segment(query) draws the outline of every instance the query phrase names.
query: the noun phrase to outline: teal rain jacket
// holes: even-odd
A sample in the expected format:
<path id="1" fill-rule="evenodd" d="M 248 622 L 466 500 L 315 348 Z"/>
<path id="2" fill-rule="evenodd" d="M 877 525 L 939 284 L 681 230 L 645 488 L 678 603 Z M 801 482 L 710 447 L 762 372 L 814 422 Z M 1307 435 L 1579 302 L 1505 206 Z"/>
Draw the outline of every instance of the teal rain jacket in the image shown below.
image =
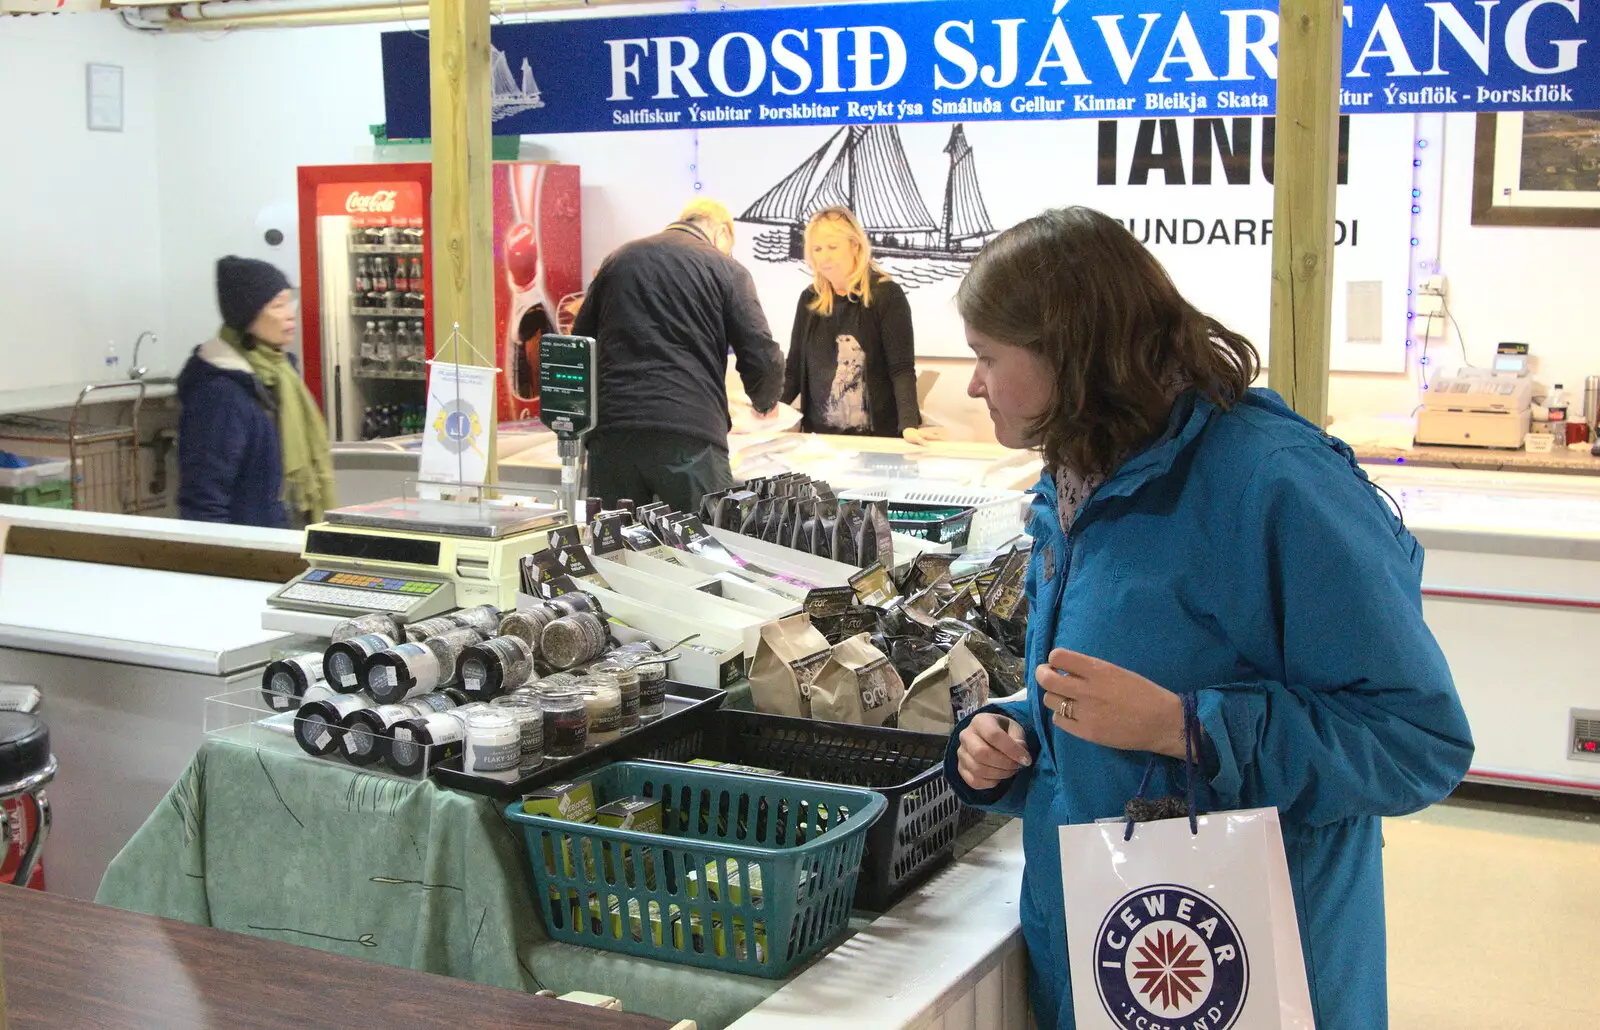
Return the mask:
<path id="1" fill-rule="evenodd" d="M 954 762 L 959 725 L 947 752 L 946 775 L 965 802 L 1023 818 L 1026 861 L 1019 915 L 1031 958 L 1030 994 L 1040 1030 L 1070 1030 L 1075 1024 L 1066 950 L 1058 827 L 1121 815 L 1151 756 L 1087 743 L 1054 727 L 1031 674 L 1053 647 L 1064 647 L 1126 667 L 1177 693 L 1196 692 L 1204 736 L 1202 810 L 1279 808 L 1318 1030 L 1380 1030 L 1387 1025 L 1381 818 L 1418 811 L 1443 797 L 1462 780 L 1474 749 L 1447 663 L 1423 619 L 1420 590 L 1423 550 L 1358 467 L 1349 448 L 1297 416 L 1269 391 L 1256 390 L 1227 412 L 1191 392 L 1179 399 L 1164 439 L 1126 462 L 1083 506 L 1069 535 L 1060 528 L 1054 484 L 1048 473 L 1037 487 L 1030 530 L 1036 541 L 1026 582 L 1031 614 L 1024 656 L 1030 673 L 1026 698 L 989 705 L 1024 726 L 1035 762 L 993 791 L 974 791 L 961 781 Z M 1182 794 L 1181 764 L 1161 760 L 1149 795 Z"/>

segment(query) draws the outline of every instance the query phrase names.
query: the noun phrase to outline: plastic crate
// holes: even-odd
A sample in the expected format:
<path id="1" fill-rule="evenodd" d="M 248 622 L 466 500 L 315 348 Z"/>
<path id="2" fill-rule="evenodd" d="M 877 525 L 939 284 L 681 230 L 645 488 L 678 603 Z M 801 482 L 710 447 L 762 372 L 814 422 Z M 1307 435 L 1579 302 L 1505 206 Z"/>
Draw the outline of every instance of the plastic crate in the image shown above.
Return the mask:
<path id="1" fill-rule="evenodd" d="M 1024 532 L 1030 495 L 1026 492 L 983 488 L 952 488 L 944 489 L 898 484 L 841 491 L 841 498 L 888 501 L 891 509 L 891 525 L 898 531 L 910 532 L 894 524 L 894 510 L 918 506 L 971 509 L 970 528 L 964 543 L 953 546 L 972 551 L 988 551 L 1002 546 Z"/>
<path id="2" fill-rule="evenodd" d="M 950 858 L 956 836 L 982 818 L 982 812 L 961 805 L 941 773 L 948 738 L 940 735 L 785 717 L 735 710 L 704 710 L 679 720 L 676 735 L 632 750 L 626 757 L 685 763 L 696 758 L 774 769 L 787 776 L 874 790 L 886 797 L 888 813 L 870 830 L 854 900 L 855 907 L 882 912 Z"/>
<path id="3" fill-rule="evenodd" d="M 72 486 L 70 480 L 60 480 L 19 487 L 0 486 L 0 504 L 8 504 L 47 508 L 71 509 L 73 505 Z"/>
<path id="4" fill-rule="evenodd" d="M 643 833 L 526 814 L 515 801 L 506 808 L 506 817 L 523 828 L 535 900 L 552 940 L 682 964 L 778 979 L 818 952 L 847 927 L 867 832 L 887 806 L 882 796 L 869 791 L 766 776 L 753 776 L 660 763 L 624 762 L 605 767 L 590 778 L 598 804 L 630 795 L 661 800 L 663 834 Z"/>
<path id="5" fill-rule="evenodd" d="M 66 459 L 35 458 L 23 455 L 10 455 L 9 460 L 20 460 L 26 464 L 0 466 L 0 488 L 19 488 L 70 480 L 70 462 Z"/>
<path id="6" fill-rule="evenodd" d="M 946 544 L 953 548 L 965 548 L 968 542 L 976 509 L 889 501 L 888 511 L 891 530 L 933 543 Z"/>

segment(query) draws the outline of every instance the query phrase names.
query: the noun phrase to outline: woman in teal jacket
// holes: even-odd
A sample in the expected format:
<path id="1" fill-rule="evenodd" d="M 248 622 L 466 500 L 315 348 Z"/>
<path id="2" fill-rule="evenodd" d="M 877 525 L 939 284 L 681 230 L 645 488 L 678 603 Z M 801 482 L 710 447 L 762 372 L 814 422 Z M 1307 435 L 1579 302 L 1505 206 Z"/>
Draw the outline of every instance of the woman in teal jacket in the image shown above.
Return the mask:
<path id="1" fill-rule="evenodd" d="M 956 728 L 945 771 L 963 801 L 1023 818 L 1026 859 L 1020 915 L 1031 958 L 1030 991 L 1040 1030 L 1074 1028 L 1057 827 L 1121 815 L 1153 761 L 1152 795 L 1183 794 L 1184 694 L 1195 697 L 1201 805 L 1206 811 L 1275 806 L 1280 814 L 1318 1030 L 1380 1030 L 1387 1025 L 1380 818 L 1422 810 L 1454 789 L 1468 767 L 1473 745 L 1447 664 L 1423 619 L 1420 594 L 1422 549 L 1363 474 L 1348 447 L 1294 414 L 1272 392 L 1248 389 L 1259 363 L 1250 343 L 1184 301 L 1156 260 L 1117 222 L 1097 212 L 1076 208 L 1049 212 L 1004 232 L 978 256 L 956 300 L 978 363 L 968 393 L 985 400 L 1002 444 L 1042 450 L 1046 468 L 1032 508 L 1027 665 L 1035 670 L 1024 696 L 990 705 Z"/>

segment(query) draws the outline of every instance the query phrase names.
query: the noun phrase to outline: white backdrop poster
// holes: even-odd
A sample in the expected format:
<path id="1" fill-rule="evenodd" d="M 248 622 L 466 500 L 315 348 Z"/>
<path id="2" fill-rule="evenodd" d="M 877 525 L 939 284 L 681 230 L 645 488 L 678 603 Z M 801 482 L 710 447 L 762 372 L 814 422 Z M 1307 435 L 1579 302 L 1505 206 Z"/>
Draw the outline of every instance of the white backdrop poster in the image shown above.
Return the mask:
<path id="1" fill-rule="evenodd" d="M 975 252 L 998 231 L 1052 206 L 1082 204 L 1122 220 L 1161 260 L 1185 295 L 1200 308 L 1251 339 L 1267 358 L 1273 206 L 1270 116 L 746 128 L 545 136 L 555 158 L 584 165 L 586 230 L 607 249 L 666 224 L 700 181 L 703 194 L 726 204 L 738 222 L 736 256 L 751 270 L 776 339 L 786 346 L 799 294 L 809 282 L 799 243 L 806 216 L 827 203 L 848 203 L 867 226 L 882 266 L 909 291 L 920 358 L 968 357 L 953 295 Z M 1346 116 L 1337 203 L 1332 367 L 1342 371 L 1404 372 L 1416 115 Z M 639 169 L 655 170 L 642 184 Z"/>
<path id="2" fill-rule="evenodd" d="M 426 422 L 423 433 L 420 475 L 423 480 L 481 484 L 487 475 L 488 419 L 494 404 L 495 368 L 452 364 L 435 361 L 429 364 Z M 437 490 L 420 490 L 423 496 L 437 496 Z"/>
<path id="3" fill-rule="evenodd" d="M 978 247 L 995 232 L 1053 206 L 1082 204 L 1119 218 L 1154 252 L 1192 303 L 1255 341 L 1265 357 L 1269 326 L 1273 199 L 1270 156 L 1262 156 L 1271 118 L 1221 118 L 855 126 L 839 128 L 718 130 L 700 133 L 700 166 L 746 188 L 722 198 L 739 221 L 739 256 L 753 272 L 777 337 L 785 342 L 799 292 L 807 282 L 798 240 L 805 216 L 819 205 L 848 200 L 871 231 L 883 265 L 910 293 L 920 357 L 969 356 L 952 303 L 955 289 Z M 1414 115 L 1349 117 L 1343 180 L 1337 199 L 1333 366 L 1339 370 L 1404 371 Z"/>

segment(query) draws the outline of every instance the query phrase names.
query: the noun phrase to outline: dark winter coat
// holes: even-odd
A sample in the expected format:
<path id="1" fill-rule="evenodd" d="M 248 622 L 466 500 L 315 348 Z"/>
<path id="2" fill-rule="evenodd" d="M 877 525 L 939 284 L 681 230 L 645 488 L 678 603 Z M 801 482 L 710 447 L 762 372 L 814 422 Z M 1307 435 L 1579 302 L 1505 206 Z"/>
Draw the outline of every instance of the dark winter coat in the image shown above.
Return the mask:
<path id="1" fill-rule="evenodd" d="M 727 356 L 731 348 L 751 404 L 760 412 L 775 405 L 782 383 L 782 358 L 759 303 L 750 273 L 736 261 L 718 251 L 695 227 L 678 222 L 663 232 L 626 244 L 608 256 L 588 289 L 573 329 L 574 334 L 598 340 L 598 431 L 647 430 L 679 433 L 726 449 L 730 422 L 726 391 Z"/>
<path id="2" fill-rule="evenodd" d="M 180 405 L 179 438 L 179 517 L 198 521 L 277 528 L 290 528 L 282 495 L 281 449 L 276 421 L 276 403 L 239 354 L 228 343 L 213 340 L 197 348 L 180 373 L 177 386 Z"/>

